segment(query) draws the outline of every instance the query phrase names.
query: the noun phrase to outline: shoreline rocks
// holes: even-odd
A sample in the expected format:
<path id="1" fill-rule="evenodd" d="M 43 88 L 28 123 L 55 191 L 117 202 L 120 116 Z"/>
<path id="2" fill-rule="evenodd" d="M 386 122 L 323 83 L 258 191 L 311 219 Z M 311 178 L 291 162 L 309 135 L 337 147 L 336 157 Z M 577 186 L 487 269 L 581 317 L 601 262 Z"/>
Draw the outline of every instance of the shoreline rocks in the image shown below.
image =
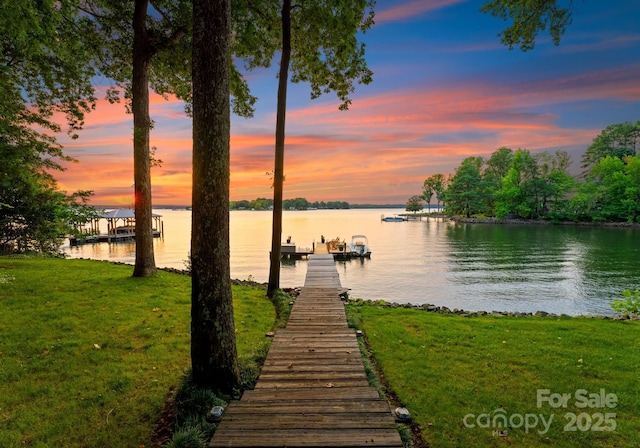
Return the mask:
<path id="1" fill-rule="evenodd" d="M 516 218 L 506 218 L 502 219 L 494 218 L 466 218 L 458 216 L 454 216 L 448 219 L 455 222 L 474 224 L 516 225 L 557 225 L 566 226 L 589 227 L 623 228 L 640 228 L 640 223 L 618 222 L 604 222 L 600 223 L 594 222 L 561 221 L 557 222 L 546 220 L 532 220 Z"/>
<path id="2" fill-rule="evenodd" d="M 585 315 L 577 315 L 559 314 L 546 312 L 541 310 L 533 312 L 490 311 L 473 311 L 455 308 L 451 309 L 445 306 L 440 306 L 432 304 L 413 304 L 409 303 L 405 304 L 401 304 L 396 302 L 387 302 L 383 300 L 371 300 L 359 298 L 345 298 L 347 304 L 356 306 L 369 305 L 380 306 L 393 309 L 398 308 L 413 309 L 440 314 L 453 314 L 465 317 L 491 316 L 496 317 L 511 317 L 530 318 L 534 317 L 543 318 L 580 318 L 608 320 L 640 320 L 640 316 L 630 316 L 625 314 L 608 316 L 603 314 Z"/>
<path id="3" fill-rule="evenodd" d="M 499 317 L 505 316 L 512 317 L 568 318 L 588 318 L 606 320 L 640 320 L 640 316 L 630 316 L 625 314 L 609 316 L 601 314 L 587 315 L 573 315 L 549 313 L 541 310 L 532 312 L 482 311 L 473 311 L 455 308 L 451 309 L 445 306 L 440 306 L 428 303 L 424 304 L 418 304 L 390 302 L 381 299 L 376 300 L 357 298 L 352 298 L 346 293 L 340 296 L 348 304 L 357 306 L 367 304 L 381 306 L 389 308 L 397 308 L 416 309 L 441 314 L 454 314 L 466 317 L 490 316 Z M 231 279 L 232 284 L 236 285 L 249 286 L 266 289 L 267 283 L 260 283 L 249 280 Z M 190 272 L 186 269 L 166 268 L 156 268 L 159 270 L 171 273 L 190 276 Z M 300 292 L 299 288 L 284 288 L 280 288 L 295 299 Z M 102 261 L 107 263 L 132 266 L 126 263 L 106 260 L 97 260 L 81 258 L 76 258 L 81 260 Z"/>

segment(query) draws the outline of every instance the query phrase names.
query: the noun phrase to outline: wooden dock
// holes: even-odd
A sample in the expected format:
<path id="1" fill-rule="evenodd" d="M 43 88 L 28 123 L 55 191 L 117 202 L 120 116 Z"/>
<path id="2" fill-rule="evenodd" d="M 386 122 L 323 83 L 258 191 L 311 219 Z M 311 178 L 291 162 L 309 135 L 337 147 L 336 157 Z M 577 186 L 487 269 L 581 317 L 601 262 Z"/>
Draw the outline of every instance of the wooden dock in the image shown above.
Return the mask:
<path id="1" fill-rule="evenodd" d="M 208 447 L 403 447 L 389 404 L 380 399 L 377 391 L 368 384 L 355 332 L 347 326 L 345 311 L 339 295 L 343 290 L 332 254 L 319 255 L 310 256 L 304 288 L 295 303 L 286 328 L 277 331 L 255 389 L 245 392 L 241 400 L 230 404 Z"/>

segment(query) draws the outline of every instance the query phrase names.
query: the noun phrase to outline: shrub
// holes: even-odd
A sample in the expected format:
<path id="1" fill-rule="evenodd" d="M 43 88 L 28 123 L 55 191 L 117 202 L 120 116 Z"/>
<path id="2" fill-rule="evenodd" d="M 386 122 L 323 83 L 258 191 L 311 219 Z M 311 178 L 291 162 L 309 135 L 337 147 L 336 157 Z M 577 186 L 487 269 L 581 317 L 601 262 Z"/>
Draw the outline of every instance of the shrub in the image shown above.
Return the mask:
<path id="1" fill-rule="evenodd" d="M 202 448 L 206 445 L 207 438 L 203 431 L 198 427 L 186 427 L 175 432 L 171 441 L 166 446 L 166 448 Z"/>
<path id="2" fill-rule="evenodd" d="M 615 300 L 610 304 L 614 311 L 627 315 L 634 316 L 640 316 L 640 290 L 632 291 L 628 289 L 622 292 L 623 299 Z"/>

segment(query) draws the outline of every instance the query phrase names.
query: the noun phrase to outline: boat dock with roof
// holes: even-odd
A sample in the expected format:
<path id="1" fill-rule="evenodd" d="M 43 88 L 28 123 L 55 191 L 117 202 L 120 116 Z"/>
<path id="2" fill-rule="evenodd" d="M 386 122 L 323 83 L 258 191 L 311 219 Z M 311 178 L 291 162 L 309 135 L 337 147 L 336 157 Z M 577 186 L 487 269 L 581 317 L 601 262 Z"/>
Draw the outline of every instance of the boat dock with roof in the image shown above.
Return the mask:
<path id="1" fill-rule="evenodd" d="M 70 245 L 105 242 L 118 242 L 135 240 L 135 214 L 133 209 L 127 208 L 121 208 L 108 211 L 101 214 L 100 217 L 92 219 L 88 224 L 75 226 L 81 231 L 81 236 L 73 236 L 69 237 Z M 164 237 L 164 224 L 162 221 L 162 215 L 152 213 L 154 225 L 152 230 L 154 238 Z M 107 233 L 105 234 L 100 231 L 100 220 L 106 220 L 107 224 Z"/>

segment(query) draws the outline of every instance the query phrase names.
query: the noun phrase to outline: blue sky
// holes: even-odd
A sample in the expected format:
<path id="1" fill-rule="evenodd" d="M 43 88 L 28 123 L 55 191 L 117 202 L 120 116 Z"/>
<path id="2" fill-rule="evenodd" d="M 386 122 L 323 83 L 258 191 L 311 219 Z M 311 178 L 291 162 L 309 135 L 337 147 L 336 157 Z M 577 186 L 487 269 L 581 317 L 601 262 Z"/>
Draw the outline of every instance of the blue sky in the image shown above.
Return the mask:
<path id="1" fill-rule="evenodd" d="M 572 154 L 576 170 L 582 153 L 598 133 L 609 124 L 640 120 L 640 0 L 573 1 L 573 21 L 557 48 L 546 31 L 539 35 L 535 49 L 527 52 L 504 47 L 496 36 L 506 25 L 501 20 L 479 13 L 482 2 L 455 0 L 409 1 L 380 0 L 376 4 L 376 24 L 360 38 L 367 44 L 367 61 L 374 74 L 373 84 L 357 87 L 349 112 L 338 112 L 339 101 L 331 93 L 311 102 L 307 85 L 290 85 L 288 99 L 285 197 L 305 197 L 310 200 L 344 200 L 354 203 L 404 203 L 409 196 L 420 193 L 423 180 L 434 173 L 451 174 L 466 156 L 488 156 L 500 146 L 528 149 L 532 152 L 566 150 Z M 78 141 L 68 142 L 67 152 L 81 161 L 57 178 L 66 190 L 94 189 L 96 204 L 129 204 L 132 198 L 131 116 L 124 114 L 123 107 L 101 101 Z M 247 74 L 253 93 L 259 98 L 254 119 L 232 118 L 231 200 L 271 196 L 270 182 L 265 173 L 273 169 L 277 61 L 271 68 Z M 154 97 L 151 112 L 156 124 L 151 140 L 164 164 L 152 172 L 154 205 L 190 203 L 191 158 L 191 122 L 184 115 L 181 103 L 173 98 L 169 101 Z"/>

